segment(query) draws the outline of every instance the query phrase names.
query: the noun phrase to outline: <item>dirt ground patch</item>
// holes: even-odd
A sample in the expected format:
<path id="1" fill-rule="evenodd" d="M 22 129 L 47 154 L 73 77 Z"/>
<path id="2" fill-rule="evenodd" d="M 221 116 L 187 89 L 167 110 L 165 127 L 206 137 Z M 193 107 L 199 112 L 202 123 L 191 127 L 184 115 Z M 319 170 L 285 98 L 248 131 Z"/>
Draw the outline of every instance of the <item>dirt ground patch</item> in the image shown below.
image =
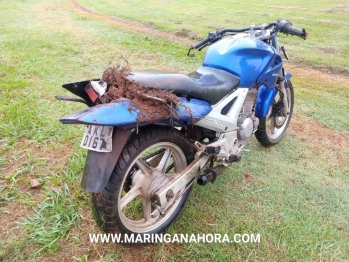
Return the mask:
<path id="1" fill-rule="evenodd" d="M 188 38 L 196 41 L 200 40 L 200 35 L 199 35 L 196 33 L 188 29 L 184 28 L 182 28 L 182 29 L 174 34 L 177 36 Z"/>
<path id="2" fill-rule="evenodd" d="M 34 214 L 34 212 L 31 206 L 27 204 L 20 203 L 12 201 L 10 202 L 4 207 L 2 209 L 4 213 L 0 214 L 1 218 L 0 229 L 0 235 L 1 239 L 0 242 L 2 246 L 0 248 L 0 254 L 7 249 L 14 249 L 12 245 L 20 245 L 21 241 L 25 239 L 23 236 L 24 233 L 22 228 L 17 224 L 26 216 L 30 216 Z"/>
<path id="3" fill-rule="evenodd" d="M 149 35 L 165 37 L 165 38 L 173 40 L 177 42 L 184 43 L 190 45 L 194 43 L 190 40 L 186 38 L 180 37 L 167 32 L 161 31 L 151 27 L 146 26 L 150 24 L 144 25 L 137 25 L 133 23 L 129 22 L 113 17 L 109 17 L 92 11 L 78 4 L 75 0 L 71 0 L 72 8 L 80 12 L 82 12 L 89 15 L 99 19 L 107 20 L 119 25 L 125 28 L 137 31 L 145 32 L 149 33 Z"/>
<path id="4" fill-rule="evenodd" d="M 337 54 L 338 52 L 336 49 L 328 47 L 320 47 L 319 49 L 327 53 L 333 54 Z"/>
<path id="5" fill-rule="evenodd" d="M 66 163 L 68 158 L 71 154 L 73 145 L 71 144 L 64 144 L 54 148 L 44 147 L 39 144 L 29 140 L 22 140 L 18 142 L 13 150 L 7 152 L 6 157 L 9 161 L 0 167 L 1 175 L 0 179 L 16 173 L 21 167 L 26 166 L 35 166 L 37 162 L 41 162 L 35 176 L 42 174 L 47 174 L 51 171 L 53 166 L 60 167 Z M 45 163 L 50 163 L 50 165 L 44 164 Z"/>
<path id="6" fill-rule="evenodd" d="M 325 148 L 348 151 L 349 153 L 349 135 L 342 132 L 331 129 L 317 122 L 307 120 L 298 115 L 293 115 L 291 122 L 290 128 L 296 135 L 296 136 L 306 140 L 307 141 Z"/>
<path id="7" fill-rule="evenodd" d="M 295 137 L 303 143 L 314 152 L 325 153 L 327 161 L 328 160 L 327 164 L 329 169 L 333 168 L 335 166 L 340 166 L 347 165 L 349 158 L 349 135 L 343 132 L 334 130 L 327 127 L 320 123 L 313 121 L 308 120 L 302 116 L 294 114 L 292 117 L 291 123 L 289 127 L 290 135 Z"/>
<path id="8" fill-rule="evenodd" d="M 0 236 L 2 236 L 2 239 L 7 238 L 4 236 L 8 236 L 12 235 L 14 237 L 22 230 L 18 229 L 13 229 L 17 226 L 17 222 L 18 222 L 25 216 L 29 216 L 34 213 L 33 212 L 32 208 L 26 204 L 16 202 L 12 201 L 13 202 L 10 202 L 3 208 L 4 214 L 1 214 L 0 232 Z"/>
<path id="9" fill-rule="evenodd" d="M 330 75 L 336 78 L 342 79 L 346 79 L 346 80 L 348 84 L 349 77 L 348 79 L 349 73 L 349 69 L 344 67 L 336 66 L 317 65 L 313 65 L 311 69 L 309 66 L 301 66 L 306 64 L 304 59 L 302 58 L 295 58 L 291 61 L 293 62 L 288 62 L 284 61 L 284 64 L 294 68 L 292 70 L 296 69 L 300 70 L 307 75 L 311 73 L 315 73 L 315 76 L 323 76 Z"/>
<path id="10" fill-rule="evenodd" d="M 5 157 L 10 161 L 1 166 L 1 171 L 0 182 L 4 188 L 1 192 L 2 196 L 10 195 L 12 199 L 13 194 L 15 197 L 11 200 L 1 202 L 3 214 L 1 214 L 0 235 L 3 239 L 9 237 L 9 234 L 17 224 L 23 216 L 32 215 L 32 206 L 42 200 L 41 189 L 34 189 L 30 188 L 30 180 L 33 178 L 42 178 L 66 165 L 72 151 L 72 145 L 68 144 L 53 148 L 44 147 L 29 140 L 20 140 L 16 145 L 14 149 L 7 152 Z M 26 198 L 26 201 L 19 199 L 20 198 Z M 20 192 L 24 196 L 18 195 Z M 14 237 L 16 234 L 11 233 Z"/>
<path id="11" fill-rule="evenodd" d="M 285 62 L 285 67 L 293 74 L 306 77 L 309 78 L 315 78 L 315 79 L 330 83 L 335 83 L 339 85 L 344 87 L 349 88 L 349 79 L 348 75 L 332 74 L 325 73 L 321 71 L 309 68 L 304 68 L 295 66 L 295 65 L 288 62 Z"/>

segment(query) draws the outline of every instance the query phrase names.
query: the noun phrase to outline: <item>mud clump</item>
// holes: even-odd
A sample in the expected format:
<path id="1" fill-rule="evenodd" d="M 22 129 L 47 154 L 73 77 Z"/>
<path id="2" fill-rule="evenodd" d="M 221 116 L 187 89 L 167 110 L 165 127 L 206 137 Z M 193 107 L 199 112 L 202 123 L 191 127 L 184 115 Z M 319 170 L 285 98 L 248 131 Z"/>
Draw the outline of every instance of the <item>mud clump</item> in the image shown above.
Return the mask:
<path id="1" fill-rule="evenodd" d="M 103 73 L 101 80 L 102 81 L 107 83 L 107 92 L 100 98 L 100 103 L 106 103 L 129 100 L 131 103 L 129 109 L 130 112 L 134 111 L 138 109 L 137 123 L 146 121 L 149 122 L 153 122 L 168 118 L 175 120 L 178 119 L 178 115 L 174 109 L 177 108 L 178 104 L 181 100 L 173 93 L 167 90 L 161 90 L 157 88 L 144 86 L 127 77 L 131 74 L 131 70 L 128 64 L 125 66 L 118 65 L 113 67 L 108 67 Z"/>

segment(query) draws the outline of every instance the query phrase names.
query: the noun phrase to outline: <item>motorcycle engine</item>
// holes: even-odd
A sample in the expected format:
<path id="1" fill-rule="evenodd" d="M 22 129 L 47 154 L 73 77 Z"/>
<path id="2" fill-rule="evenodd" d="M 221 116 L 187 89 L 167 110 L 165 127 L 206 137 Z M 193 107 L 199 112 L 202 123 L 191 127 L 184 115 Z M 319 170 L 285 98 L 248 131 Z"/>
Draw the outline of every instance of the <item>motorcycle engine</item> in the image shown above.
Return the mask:
<path id="1" fill-rule="evenodd" d="M 258 93 L 257 88 L 253 87 L 255 88 L 250 89 L 247 95 L 242 108 L 241 109 L 237 124 L 238 124 L 239 129 L 238 131 L 238 135 L 239 139 L 244 140 L 248 140 L 252 135 L 257 128 L 259 124 L 259 119 L 255 117 L 254 113 L 255 109 L 257 94 Z"/>

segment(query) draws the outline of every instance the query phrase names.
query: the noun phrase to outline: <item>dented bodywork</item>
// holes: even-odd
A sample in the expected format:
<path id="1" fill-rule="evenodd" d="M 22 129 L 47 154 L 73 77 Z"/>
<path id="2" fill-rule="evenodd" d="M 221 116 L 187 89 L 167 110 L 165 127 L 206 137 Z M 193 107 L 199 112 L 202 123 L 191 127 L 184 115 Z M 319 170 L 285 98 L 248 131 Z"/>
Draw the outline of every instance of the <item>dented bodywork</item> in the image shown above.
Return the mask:
<path id="1" fill-rule="evenodd" d="M 89 192 L 96 193 L 100 192 L 105 186 L 108 181 L 123 148 L 133 129 L 150 124 L 181 127 L 193 124 L 201 119 L 211 112 L 212 108 L 210 104 L 204 101 L 193 99 L 189 99 L 182 97 L 175 107 L 171 108 L 175 113 L 165 118 L 161 115 L 156 116 L 152 115 L 149 119 L 145 116 L 139 117 L 140 109 L 133 102 L 128 99 L 120 99 L 114 102 L 96 105 L 97 97 L 95 97 L 91 90 L 86 90 L 88 86 L 96 80 L 87 80 L 63 85 L 63 87 L 81 98 L 71 98 L 63 96 L 56 96 L 57 99 L 69 101 L 82 102 L 86 104 L 89 108 L 64 117 L 60 119 L 61 123 L 66 124 L 80 124 L 110 126 L 114 126 L 112 138 L 112 152 L 98 152 L 91 150 L 88 151 L 84 170 L 81 182 L 81 187 Z"/>
<path id="2" fill-rule="evenodd" d="M 169 117 L 164 119 L 160 118 L 154 120 L 154 116 L 152 117 L 153 121 L 149 123 L 147 120 L 139 122 L 137 121 L 139 110 L 131 101 L 124 99 L 122 101 L 105 104 L 100 104 L 64 117 L 60 119 L 61 123 L 66 124 L 85 124 L 100 125 L 117 126 L 123 128 L 132 128 L 152 123 L 161 125 L 176 126 L 183 126 L 195 123 L 208 114 L 212 109 L 211 105 L 206 102 L 194 99 L 189 101 L 185 98 L 181 98 L 181 102 L 173 110 L 178 114 L 178 119 Z"/>

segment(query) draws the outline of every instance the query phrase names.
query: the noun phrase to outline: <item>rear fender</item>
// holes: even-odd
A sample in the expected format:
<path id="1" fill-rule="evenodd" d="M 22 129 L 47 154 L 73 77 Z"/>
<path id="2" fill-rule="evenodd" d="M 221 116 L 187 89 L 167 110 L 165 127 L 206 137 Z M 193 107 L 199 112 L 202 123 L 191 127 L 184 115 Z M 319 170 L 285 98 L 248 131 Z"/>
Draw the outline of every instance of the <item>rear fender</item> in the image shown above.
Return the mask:
<path id="1" fill-rule="evenodd" d="M 152 117 L 152 121 L 146 119 L 140 122 L 136 121 L 139 114 L 139 109 L 128 100 L 124 98 L 122 101 L 98 105 L 78 112 L 60 119 L 63 124 L 88 124 L 97 125 L 116 126 L 125 129 L 130 129 L 153 123 L 158 125 L 175 126 L 184 126 L 192 124 L 198 121 L 209 113 L 213 109 L 209 103 L 200 100 L 192 99 L 189 101 L 185 98 L 180 98 L 182 102 L 178 103 L 177 108 L 173 109 L 178 115 L 178 119 L 170 118 L 161 118 L 160 115 L 158 119 Z"/>
<path id="2" fill-rule="evenodd" d="M 97 193 L 102 191 L 107 183 L 112 173 L 117 161 L 126 142 L 131 132 L 131 129 L 114 128 L 113 134 L 112 147 L 112 151 L 107 153 L 104 152 L 88 151 L 85 165 L 81 182 L 81 187 L 86 190 L 93 193 Z"/>
<path id="3" fill-rule="evenodd" d="M 88 151 L 84 170 L 81 182 L 81 187 L 89 192 L 96 193 L 102 191 L 108 181 L 123 148 L 131 132 L 132 128 L 138 127 L 150 124 L 150 122 L 144 121 L 137 124 L 137 118 L 139 110 L 131 105 L 130 101 L 125 99 L 124 101 L 99 105 L 87 109 L 59 119 L 63 124 L 87 124 L 100 125 L 115 126 L 113 133 L 112 144 L 112 151 L 108 153 L 102 152 Z M 203 101 L 192 99 L 189 101 L 182 97 L 182 101 L 175 110 L 179 118 L 178 120 L 169 118 L 165 119 L 159 119 L 153 124 L 172 126 L 185 126 L 196 122 L 209 113 L 212 109 L 211 105 Z"/>

